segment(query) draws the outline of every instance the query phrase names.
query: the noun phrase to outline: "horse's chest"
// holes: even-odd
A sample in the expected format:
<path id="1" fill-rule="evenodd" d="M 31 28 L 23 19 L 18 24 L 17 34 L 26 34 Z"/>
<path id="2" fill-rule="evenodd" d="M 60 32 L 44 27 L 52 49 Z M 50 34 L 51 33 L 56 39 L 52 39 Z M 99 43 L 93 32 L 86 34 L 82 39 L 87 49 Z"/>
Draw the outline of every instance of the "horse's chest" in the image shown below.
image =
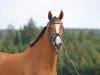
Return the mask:
<path id="1" fill-rule="evenodd" d="M 40 68 L 36 69 L 34 68 L 32 69 L 26 72 L 28 73 L 25 75 L 56 75 L 56 71 L 52 71 L 49 69 Z"/>

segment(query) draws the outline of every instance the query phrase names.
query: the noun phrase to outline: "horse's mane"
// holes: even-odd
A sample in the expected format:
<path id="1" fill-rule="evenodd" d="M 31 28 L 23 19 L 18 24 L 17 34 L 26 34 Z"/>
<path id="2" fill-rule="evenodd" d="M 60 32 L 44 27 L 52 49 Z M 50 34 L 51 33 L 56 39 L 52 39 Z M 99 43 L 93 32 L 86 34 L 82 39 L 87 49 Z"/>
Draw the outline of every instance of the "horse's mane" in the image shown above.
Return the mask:
<path id="1" fill-rule="evenodd" d="M 47 28 L 47 26 L 45 26 L 39 35 L 36 39 L 31 45 L 30 43 L 30 47 L 34 46 L 43 35 Z"/>

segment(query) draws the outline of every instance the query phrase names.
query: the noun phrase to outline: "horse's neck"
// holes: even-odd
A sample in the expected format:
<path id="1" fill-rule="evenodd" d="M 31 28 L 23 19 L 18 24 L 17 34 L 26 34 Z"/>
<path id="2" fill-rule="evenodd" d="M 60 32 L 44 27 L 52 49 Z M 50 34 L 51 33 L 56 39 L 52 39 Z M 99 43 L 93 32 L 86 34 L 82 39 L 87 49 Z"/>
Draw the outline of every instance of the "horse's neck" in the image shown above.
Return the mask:
<path id="1" fill-rule="evenodd" d="M 45 32 L 38 42 L 32 47 L 28 49 L 30 50 L 27 50 L 27 52 L 30 57 L 31 59 L 32 57 L 33 63 L 35 58 L 35 61 L 42 62 L 45 64 L 48 64 L 52 67 L 56 64 L 57 56 L 54 50 L 54 48 L 53 48 L 48 36 L 49 36 L 47 31 L 45 31 Z"/>

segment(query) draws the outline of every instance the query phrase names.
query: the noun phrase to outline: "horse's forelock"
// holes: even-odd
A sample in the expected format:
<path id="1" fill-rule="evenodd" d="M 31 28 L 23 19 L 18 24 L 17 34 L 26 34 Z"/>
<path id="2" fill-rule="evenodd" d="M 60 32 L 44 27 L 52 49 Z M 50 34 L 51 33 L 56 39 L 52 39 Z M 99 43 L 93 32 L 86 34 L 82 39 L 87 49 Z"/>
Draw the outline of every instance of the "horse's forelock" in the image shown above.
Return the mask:
<path id="1" fill-rule="evenodd" d="M 49 23 L 51 23 L 52 24 L 53 22 L 54 24 L 57 19 L 57 17 L 56 16 L 52 17 L 52 18 Z"/>

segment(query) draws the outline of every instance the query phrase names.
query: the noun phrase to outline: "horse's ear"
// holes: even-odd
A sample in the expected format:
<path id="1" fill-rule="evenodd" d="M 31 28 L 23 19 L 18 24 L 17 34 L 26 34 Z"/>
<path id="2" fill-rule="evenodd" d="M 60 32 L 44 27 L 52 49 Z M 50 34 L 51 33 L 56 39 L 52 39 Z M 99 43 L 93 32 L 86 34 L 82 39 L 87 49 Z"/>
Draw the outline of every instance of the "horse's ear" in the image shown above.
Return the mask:
<path id="1" fill-rule="evenodd" d="M 58 18 L 61 20 L 62 19 L 64 14 L 62 10 L 61 11 Z"/>
<path id="2" fill-rule="evenodd" d="M 48 13 L 48 19 L 51 20 L 52 16 L 52 14 L 50 10 Z"/>

